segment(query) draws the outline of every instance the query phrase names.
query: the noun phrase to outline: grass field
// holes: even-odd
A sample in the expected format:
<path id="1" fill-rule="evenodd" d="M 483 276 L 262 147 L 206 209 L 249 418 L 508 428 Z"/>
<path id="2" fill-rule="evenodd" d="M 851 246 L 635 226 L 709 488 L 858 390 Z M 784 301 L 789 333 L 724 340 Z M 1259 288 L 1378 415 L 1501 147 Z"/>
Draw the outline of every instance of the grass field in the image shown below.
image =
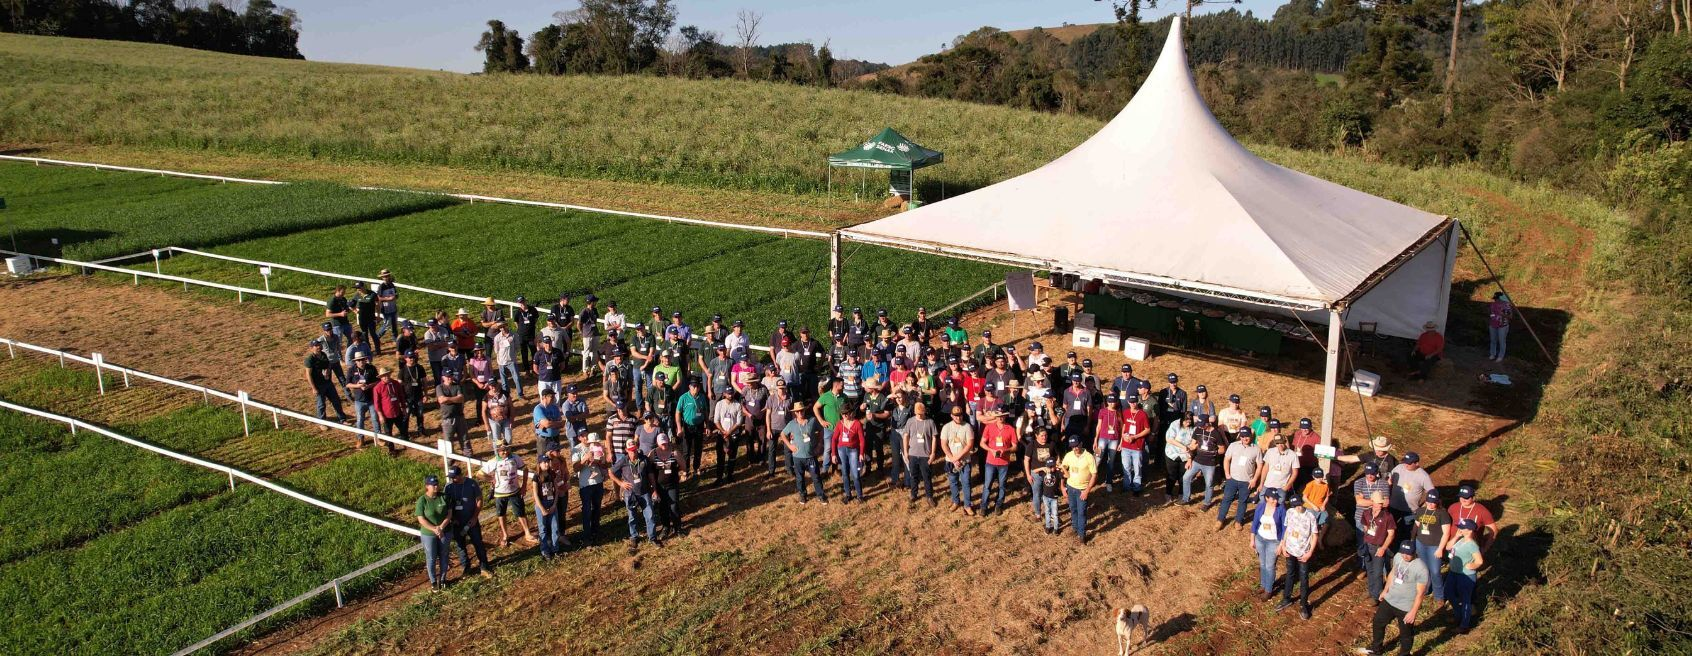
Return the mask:
<path id="1" fill-rule="evenodd" d="M 308 589 L 411 544 L 411 538 L 247 485 L 231 492 L 222 474 L 152 454 L 93 433 L 70 434 L 63 426 L 0 411 L 0 514 L 0 601 L 0 653 L 165 653 L 186 645 Z M 97 398 L 93 372 L 26 358 L 5 363 L 0 398 L 74 414 L 93 405 L 94 412 L 127 417 L 114 430 L 167 447 L 208 457 L 235 455 L 234 464 L 279 471 L 345 450 L 339 443 L 296 431 L 261 430 L 244 439 L 238 411 L 199 404 L 154 413 L 125 403 L 121 397 L 156 398 L 143 388 L 123 390 L 108 376 L 109 395 Z M 294 471 L 283 480 L 297 489 L 375 514 L 395 516 L 430 465 L 369 451 Z M 349 593 L 383 580 L 377 575 L 356 582 Z M 304 608 L 285 615 L 293 618 L 312 609 Z"/>
<path id="2" fill-rule="evenodd" d="M 4 247 L 31 253 L 55 254 L 50 241 L 56 238 L 70 259 L 92 260 L 167 245 L 213 245 L 310 228 L 377 219 L 450 204 L 451 200 L 425 195 L 360 191 L 329 184 L 264 185 L 228 184 L 152 175 L 0 163 L 0 195 L 7 197 L 7 209 L 0 211 L 7 234 L 0 235 Z"/>
<path id="3" fill-rule="evenodd" d="M 423 163 L 625 180 L 682 182 L 704 186 L 785 191 L 821 190 L 826 180 L 825 159 L 892 125 L 916 141 L 947 153 L 947 163 L 919 174 L 918 181 L 973 187 L 1033 168 L 1057 156 L 1098 128 L 1092 120 L 964 103 L 762 83 L 713 82 L 639 76 L 612 78 L 469 75 L 406 69 L 241 57 L 164 46 L 0 34 L 0 81 L 10 92 L 0 107 L 0 133 L 11 142 L 80 142 L 397 163 Z"/>

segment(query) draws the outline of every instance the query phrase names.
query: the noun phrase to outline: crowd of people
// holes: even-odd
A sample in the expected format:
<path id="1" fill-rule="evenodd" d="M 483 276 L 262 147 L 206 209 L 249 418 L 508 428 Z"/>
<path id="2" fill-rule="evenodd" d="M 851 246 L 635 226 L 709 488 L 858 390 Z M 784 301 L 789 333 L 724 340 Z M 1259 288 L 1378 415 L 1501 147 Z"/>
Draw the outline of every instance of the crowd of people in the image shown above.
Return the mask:
<path id="1" fill-rule="evenodd" d="M 1028 516 L 1048 534 L 1088 543 L 1088 501 L 1099 494 L 1144 495 L 1149 482 L 1161 478 L 1164 504 L 1215 506 L 1218 531 L 1236 527 L 1258 555 L 1265 601 L 1279 588 L 1282 610 L 1296 604 L 1309 619 L 1309 565 L 1336 511 L 1332 497 L 1344 464 L 1361 463 L 1362 473 L 1353 483 L 1357 557 L 1377 606 L 1373 650 L 1378 652 L 1385 627 L 1396 622 L 1405 651 L 1426 598 L 1449 603 L 1461 629 L 1469 628 L 1477 573 L 1495 533 L 1491 516 L 1465 485 L 1457 503 L 1445 507 L 1415 451 L 1398 458 L 1385 437 L 1359 455 L 1318 458 L 1323 439 L 1307 416 L 1287 422 L 1266 404 L 1250 410 L 1238 393 L 1217 399 L 1203 383 L 1188 390 L 1177 373 L 1141 378 L 1129 363 L 1107 373 L 1073 350 L 1054 358 L 1040 342 L 1000 344 L 987 329 L 973 342 L 956 317 L 933 321 L 921 307 L 908 322 L 836 305 L 821 333 L 779 322 L 764 348 L 754 348 L 744 323 L 715 316 L 698 329 L 655 306 L 643 322 L 589 293 L 578 311 L 564 294 L 544 314 L 521 295 L 509 314 L 488 298 L 480 314 L 437 312 L 421 326 L 399 319 L 393 278 L 385 269 L 377 287 L 358 286 L 351 300 L 340 287 L 328 302 L 322 336 L 312 341 L 306 363 L 321 419 L 331 407 L 344 422 L 406 440 L 425 434 L 424 417 L 433 405 L 442 438 L 467 455 L 474 453 L 470 425 L 480 425 L 493 457 L 480 472 L 488 478 L 503 545 L 512 542 L 508 515 L 547 559 L 572 548 L 564 518 L 572 486 L 580 496 L 580 542 L 595 540 L 605 506 L 620 501 L 628 510 L 628 550 L 685 534 L 683 485 L 701 478 L 705 450 L 715 453 L 711 486 L 732 482 L 740 471 L 793 480 L 797 504 L 830 503 L 832 486 L 840 503 L 857 503 L 878 482 L 913 508 L 923 505 L 972 516 L 1010 515 L 1006 491 L 1014 485 L 1029 491 Z M 444 487 L 432 476 L 416 506 L 432 584 L 444 584 L 450 543 L 467 569 L 472 549 L 484 575 L 490 570 L 479 529 L 485 493 L 457 467 Z M 534 464 L 527 467 L 513 442 L 514 404 L 529 403 L 525 383 L 533 393 Z M 375 367 L 385 333 L 393 347 L 392 366 Z M 589 389 L 603 402 L 604 418 L 590 423 Z M 353 401 L 354 417 L 342 412 L 341 394 Z"/>

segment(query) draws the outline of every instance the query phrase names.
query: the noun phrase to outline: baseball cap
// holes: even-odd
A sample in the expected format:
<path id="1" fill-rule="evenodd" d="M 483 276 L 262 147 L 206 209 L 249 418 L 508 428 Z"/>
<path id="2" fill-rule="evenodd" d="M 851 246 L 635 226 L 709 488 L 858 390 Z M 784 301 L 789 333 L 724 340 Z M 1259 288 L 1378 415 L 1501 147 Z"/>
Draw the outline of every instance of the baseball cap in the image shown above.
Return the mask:
<path id="1" fill-rule="evenodd" d="M 1043 350 L 1043 346 L 1041 342 L 1035 341 L 1030 344 L 1029 348 L 1032 350 Z"/>
<path id="2" fill-rule="evenodd" d="M 732 322 L 732 326 L 737 327 L 743 327 L 744 325 L 743 320 L 737 319 Z"/>
<path id="3" fill-rule="evenodd" d="M 627 404 L 621 399 L 613 401 L 613 406 L 618 409 L 625 409 Z"/>
<path id="4" fill-rule="evenodd" d="M 574 384 L 566 385 L 565 390 L 566 393 L 573 393 L 577 392 L 577 386 Z"/>
<path id="5" fill-rule="evenodd" d="M 1311 419 L 1307 417 L 1299 419 L 1299 428 L 1308 430 L 1312 428 L 1313 424 Z"/>
<path id="6" fill-rule="evenodd" d="M 1179 378 L 1177 374 L 1173 373 L 1169 373 L 1166 377 L 1169 383 L 1174 383 L 1178 382 Z"/>
<path id="7" fill-rule="evenodd" d="M 722 321 L 723 319 L 723 315 L 719 314 L 713 314 L 712 319 L 714 321 Z"/>
<path id="8" fill-rule="evenodd" d="M 413 350 L 407 350 L 403 355 L 404 358 L 411 359 L 417 359 L 417 353 Z"/>
<path id="9" fill-rule="evenodd" d="M 878 317 L 883 317 L 888 316 L 887 310 L 883 309 L 878 309 L 876 313 Z"/>
<path id="10" fill-rule="evenodd" d="M 672 312 L 670 316 L 673 318 L 678 318 L 682 317 L 682 313 L 679 311 L 674 311 L 676 312 Z"/>
<path id="11" fill-rule="evenodd" d="M 1456 528 L 1460 530 L 1474 530 L 1479 527 L 1474 519 L 1465 518 L 1457 521 L 1456 524 Z"/>
<path id="12" fill-rule="evenodd" d="M 1195 387 L 1195 391 L 1201 393 L 1207 393 L 1208 389 L 1206 385 L 1201 384 Z"/>
<path id="13" fill-rule="evenodd" d="M 1377 463 L 1370 462 L 1365 464 L 1363 470 L 1366 475 L 1379 475 L 1379 467 Z"/>
<path id="14" fill-rule="evenodd" d="M 439 478 L 432 474 L 425 477 L 424 481 L 425 485 L 438 486 L 439 484 Z"/>
<path id="15" fill-rule="evenodd" d="M 1430 503 L 1437 503 L 1441 501 L 1438 491 L 1430 489 L 1426 495 L 1426 501 Z"/>
<path id="16" fill-rule="evenodd" d="M 1271 408 L 1268 406 L 1260 406 L 1258 413 L 1260 417 L 1269 417 L 1271 414 Z"/>
<path id="17" fill-rule="evenodd" d="M 1303 504 L 1303 499 L 1298 493 L 1291 493 L 1286 496 L 1285 503 L 1288 507 L 1301 507 Z"/>
<path id="18" fill-rule="evenodd" d="M 1418 453 L 1413 451 L 1405 453 L 1403 461 L 1406 463 L 1419 463 L 1420 457 Z"/>
<path id="19" fill-rule="evenodd" d="M 666 374 L 663 372 L 655 372 L 655 380 L 662 381 L 666 380 Z"/>
<path id="20" fill-rule="evenodd" d="M 1237 394 L 1233 394 L 1228 397 L 1230 402 L 1238 403 L 1241 401 L 1241 397 Z"/>
<path id="21" fill-rule="evenodd" d="M 461 467 L 457 465 L 453 465 L 448 470 L 448 476 L 451 478 L 455 478 L 463 476 L 463 471 Z"/>
<path id="22" fill-rule="evenodd" d="M 1458 493 L 1459 498 L 1474 498 L 1475 494 L 1475 489 L 1471 486 L 1467 485 L 1459 486 Z"/>
<path id="23" fill-rule="evenodd" d="M 1397 551 L 1399 554 L 1408 555 L 1415 555 L 1415 545 L 1414 541 L 1406 541 L 1400 545 Z"/>
<path id="24" fill-rule="evenodd" d="M 1067 352 L 1066 357 L 1067 358 L 1072 358 L 1077 357 L 1077 352 L 1072 350 Z"/>
<path id="25" fill-rule="evenodd" d="M 1211 422 L 1211 416 L 1207 414 L 1200 414 L 1197 419 L 1200 424 L 1207 424 Z"/>
<path id="26" fill-rule="evenodd" d="M 551 397 L 555 396 L 554 390 L 550 388 L 546 388 L 541 391 L 541 395 L 544 397 Z"/>
<path id="27" fill-rule="evenodd" d="M 333 326 L 331 322 L 323 322 L 320 327 L 324 330 L 331 330 Z"/>
<path id="28" fill-rule="evenodd" d="M 958 326 L 958 320 L 956 317 L 952 317 L 947 320 L 948 325 L 953 326 Z"/>
<path id="29" fill-rule="evenodd" d="M 595 294 L 591 293 L 586 295 L 585 300 L 590 303 L 597 302 L 599 298 Z"/>
<path id="30" fill-rule="evenodd" d="M 1067 441 L 1070 448 L 1078 448 L 1082 445 L 1079 437 L 1074 436 L 1070 436 Z"/>
<path id="31" fill-rule="evenodd" d="M 660 433 L 656 438 L 656 443 L 661 445 L 665 445 L 670 444 L 670 439 L 667 434 Z"/>
<path id="32" fill-rule="evenodd" d="M 1242 427 L 1237 430 L 1236 436 L 1241 437 L 1252 437 L 1253 434 L 1250 428 L 1246 427 Z"/>
<path id="33" fill-rule="evenodd" d="M 1082 360 L 1082 364 L 1084 368 L 1089 368 L 1093 366 L 1093 362 L 1088 358 Z"/>
<path id="34" fill-rule="evenodd" d="M 983 338 L 989 338 L 993 335 L 991 330 L 983 330 L 981 334 Z"/>
<path id="35" fill-rule="evenodd" d="M 527 299 L 525 295 L 520 294 L 515 297 L 515 300 L 519 303 L 526 303 Z"/>
<path id="36" fill-rule="evenodd" d="M 855 314 L 861 314 L 862 312 L 861 308 L 859 307 L 854 307 L 851 311 Z"/>
<path id="37" fill-rule="evenodd" d="M 1278 419 L 1270 419 L 1268 422 L 1268 426 L 1271 428 L 1281 428 L 1284 424 Z M 1279 442 L 1280 438 L 1278 435 L 1275 439 Z"/>
<path id="38" fill-rule="evenodd" d="M 838 312 L 844 312 L 844 306 L 842 305 L 835 305 L 833 309 L 833 311 Z"/>

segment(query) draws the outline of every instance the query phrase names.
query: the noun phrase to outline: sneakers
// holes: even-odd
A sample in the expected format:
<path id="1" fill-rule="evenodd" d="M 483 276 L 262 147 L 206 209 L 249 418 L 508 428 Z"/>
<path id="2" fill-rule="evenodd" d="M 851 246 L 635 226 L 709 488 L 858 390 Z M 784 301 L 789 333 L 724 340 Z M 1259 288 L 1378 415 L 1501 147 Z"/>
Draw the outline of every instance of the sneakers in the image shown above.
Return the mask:
<path id="1" fill-rule="evenodd" d="M 1293 605 L 1293 600 L 1289 599 L 1283 599 L 1276 607 L 1276 612 L 1280 612 Z"/>
<path id="2" fill-rule="evenodd" d="M 1312 616 L 1312 608 L 1307 604 L 1301 606 L 1300 613 L 1300 618 L 1303 620 L 1309 620 Z"/>

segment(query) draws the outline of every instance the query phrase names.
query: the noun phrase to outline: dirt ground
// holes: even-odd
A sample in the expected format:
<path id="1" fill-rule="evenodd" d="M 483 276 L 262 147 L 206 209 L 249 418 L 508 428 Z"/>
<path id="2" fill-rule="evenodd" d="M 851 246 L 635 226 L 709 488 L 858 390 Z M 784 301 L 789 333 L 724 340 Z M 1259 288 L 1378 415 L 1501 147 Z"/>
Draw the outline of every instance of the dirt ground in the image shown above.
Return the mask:
<path id="1" fill-rule="evenodd" d="M 866 476 L 867 504 L 797 506 L 790 479 L 750 475 L 722 488 L 704 488 L 684 502 L 694 529 L 683 548 L 645 554 L 646 567 L 658 572 L 697 551 L 831 543 L 827 577 L 832 587 L 932 601 L 915 611 L 915 621 L 948 637 L 954 653 L 1114 654 L 1110 611 L 1140 602 L 1152 608 L 1156 640 L 1151 653 L 1226 652 L 1246 647 L 1249 633 L 1270 631 L 1292 638 L 1275 644 L 1274 654 L 1330 653 L 1357 643 L 1367 626 L 1360 581 L 1344 547 L 1329 548 L 1325 565 L 1311 576 L 1317 617 L 1301 623 L 1292 610 L 1267 618 L 1273 607 L 1249 599 L 1256 569 L 1246 534 L 1231 529 L 1218 533 L 1213 513 L 1164 504 L 1160 472 L 1149 478 L 1146 495 L 1096 494 L 1088 515 L 1096 538 L 1086 546 L 1042 533 L 1032 520 L 1025 486 L 1014 476 L 1006 514 L 983 518 L 907 504 L 875 471 Z M 319 320 L 279 309 L 125 281 L 62 275 L 0 283 L 0 295 L 13 310 L 0 316 L 0 336 L 81 352 L 99 351 L 116 363 L 229 390 L 245 389 L 261 400 L 308 411 L 311 398 L 298 361 Z M 1438 484 L 1449 493 L 1458 481 L 1484 480 L 1497 439 L 1514 426 L 1525 401 L 1475 382 L 1482 358 L 1470 350 L 1455 348 L 1430 383 L 1389 382 L 1385 395 L 1365 400 L 1341 389 L 1334 430 L 1344 451 L 1356 451 L 1372 433 L 1391 436 L 1399 452 L 1419 450 Z M 1320 416 L 1321 393 L 1319 354 L 1311 347 L 1272 360 L 1158 350 L 1135 370 L 1161 387 L 1163 374 L 1178 371 L 1186 388 L 1206 383 L 1217 399 L 1238 392 L 1248 407 L 1271 404 L 1282 419 Z M 305 647 L 360 617 L 376 616 L 404 604 L 416 580 L 407 580 L 376 597 L 260 642 L 267 654 Z M 392 651 L 474 649 L 476 626 L 495 621 L 536 622 L 522 606 L 490 605 L 481 614 L 445 616 Z M 972 335 L 991 326 L 999 343 L 1041 342 L 1061 361 L 1068 340 L 1052 334 L 1049 312 L 1011 314 L 989 306 L 964 320 Z M 570 566 L 545 569 L 512 584 L 510 593 L 540 603 L 569 589 Z M 1107 378 L 1124 361 L 1122 354 L 1080 349 Z M 1482 499 L 1497 501 L 1503 496 L 1483 487 Z M 1358 364 L 1372 369 L 1385 363 L 1364 357 Z M 532 432 L 519 427 L 520 442 L 532 443 Z M 1218 605 L 1235 607 L 1233 615 L 1214 612 Z M 838 493 L 838 477 L 829 480 L 831 494 Z"/>

